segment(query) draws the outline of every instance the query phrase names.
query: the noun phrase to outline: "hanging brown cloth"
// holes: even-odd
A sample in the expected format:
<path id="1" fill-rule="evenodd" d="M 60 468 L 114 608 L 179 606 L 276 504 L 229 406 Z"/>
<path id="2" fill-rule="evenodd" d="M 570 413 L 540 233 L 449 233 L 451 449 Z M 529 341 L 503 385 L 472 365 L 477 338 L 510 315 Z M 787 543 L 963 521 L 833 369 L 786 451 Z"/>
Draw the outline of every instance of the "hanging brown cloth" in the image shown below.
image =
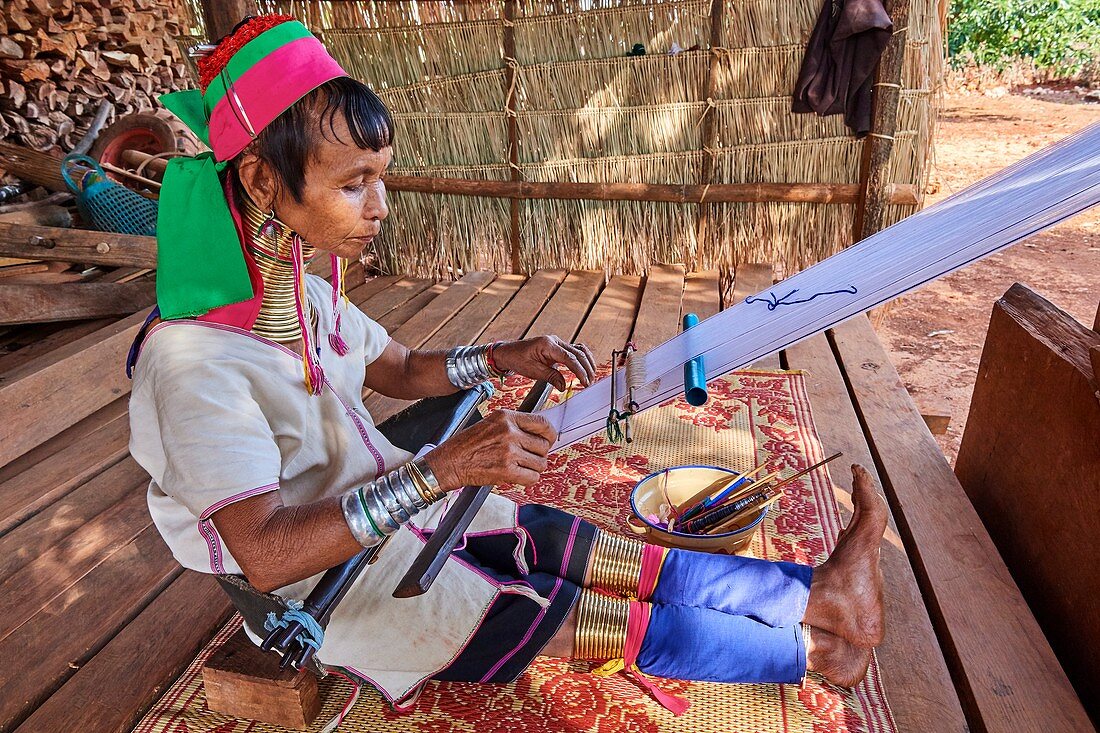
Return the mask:
<path id="1" fill-rule="evenodd" d="M 795 89 L 792 111 L 797 113 L 814 112 L 822 116 L 843 113 L 846 125 L 860 138 L 871 130 L 871 90 L 875 67 L 892 34 L 893 24 L 881 0 L 826 0 L 811 35 Z"/>

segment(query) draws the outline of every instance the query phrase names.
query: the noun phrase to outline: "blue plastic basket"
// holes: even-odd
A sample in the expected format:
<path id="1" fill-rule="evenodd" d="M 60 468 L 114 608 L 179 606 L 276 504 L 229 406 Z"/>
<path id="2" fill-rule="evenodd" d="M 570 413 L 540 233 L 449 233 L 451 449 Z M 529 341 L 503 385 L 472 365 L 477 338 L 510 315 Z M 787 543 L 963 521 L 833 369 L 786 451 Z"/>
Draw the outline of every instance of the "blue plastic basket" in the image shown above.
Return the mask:
<path id="1" fill-rule="evenodd" d="M 63 160 L 61 173 L 66 183 L 74 194 L 83 217 L 99 230 L 149 236 L 155 235 L 158 207 L 157 203 L 107 178 L 106 174 L 97 161 L 85 155 L 71 154 Z M 75 171 L 79 177 L 79 185 L 72 179 Z"/>

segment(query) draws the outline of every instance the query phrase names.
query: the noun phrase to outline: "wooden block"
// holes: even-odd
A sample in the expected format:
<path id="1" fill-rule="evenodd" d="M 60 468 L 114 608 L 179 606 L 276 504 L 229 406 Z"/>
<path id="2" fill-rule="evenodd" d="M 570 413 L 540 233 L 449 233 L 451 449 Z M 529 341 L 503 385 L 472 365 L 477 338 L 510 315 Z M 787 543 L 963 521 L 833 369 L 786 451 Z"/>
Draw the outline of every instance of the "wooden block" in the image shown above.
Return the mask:
<path id="1" fill-rule="evenodd" d="M 934 435 L 942 435 L 946 433 L 951 421 L 951 415 L 921 413 L 921 416 L 925 423 L 930 433 Z"/>
<path id="2" fill-rule="evenodd" d="M 855 318 L 833 329 L 833 341 L 883 475 L 887 495 L 931 612 L 959 689 L 971 729 L 991 733 L 1030 730 L 1048 733 L 1092 730 L 1087 715 L 997 549 L 933 437 L 927 431 L 888 356 L 866 318 Z"/>
<path id="3" fill-rule="evenodd" d="M 1094 692 L 1100 678 L 1095 662 L 1100 656 L 1100 570 L 1100 535 L 1093 529 L 1100 524 L 1100 404 L 1095 397 L 1098 386 L 1091 355 L 1100 345 L 1100 335 L 1023 286 L 1014 285 L 994 306 L 956 467 L 957 475 L 1083 701 L 1096 720 L 1100 713 L 1100 700 Z"/>
<path id="4" fill-rule="evenodd" d="M 301 730 L 306 729 L 320 712 L 321 704 L 316 677 L 310 670 L 280 669 L 278 655 L 263 652 L 249 640 L 244 630 L 240 629 L 207 660 L 202 673 L 209 710 L 240 718 L 244 718 Z"/>

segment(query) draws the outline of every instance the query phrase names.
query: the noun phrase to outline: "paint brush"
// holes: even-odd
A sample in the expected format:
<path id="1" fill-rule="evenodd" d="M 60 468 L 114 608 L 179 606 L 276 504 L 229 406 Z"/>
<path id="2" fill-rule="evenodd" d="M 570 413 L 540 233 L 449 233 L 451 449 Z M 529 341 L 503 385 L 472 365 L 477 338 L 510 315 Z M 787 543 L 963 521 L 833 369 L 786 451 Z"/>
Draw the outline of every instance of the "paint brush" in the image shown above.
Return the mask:
<path id="1" fill-rule="evenodd" d="M 747 515 L 754 515 L 762 511 L 772 504 L 778 501 L 782 496 L 782 492 L 769 494 L 767 498 L 749 506 L 722 521 L 703 530 L 703 533 L 708 535 L 724 533 L 738 529 L 738 525 Z"/>
<path id="2" fill-rule="evenodd" d="M 770 488 L 774 489 L 772 490 L 781 488 L 794 481 L 827 464 L 843 455 L 843 452 L 838 452 L 813 465 L 796 473 L 790 477 L 780 481 Z"/>
<path id="3" fill-rule="evenodd" d="M 754 469 L 744 474 L 721 478 L 713 482 L 705 489 L 694 496 L 688 501 L 681 505 L 689 508 L 678 516 L 683 521 L 694 516 L 724 500 L 751 480 L 753 476 L 765 468 L 767 464 L 762 464 Z"/>
<path id="4" fill-rule="evenodd" d="M 702 519 L 707 516 L 726 507 L 731 503 L 739 500 L 749 493 L 760 493 L 781 471 L 777 470 L 764 476 L 759 480 L 748 483 L 738 490 L 729 492 L 721 492 L 727 495 L 720 501 L 716 501 L 704 508 L 700 508 L 686 517 L 694 521 Z M 685 521 L 683 516 L 680 521 Z"/>

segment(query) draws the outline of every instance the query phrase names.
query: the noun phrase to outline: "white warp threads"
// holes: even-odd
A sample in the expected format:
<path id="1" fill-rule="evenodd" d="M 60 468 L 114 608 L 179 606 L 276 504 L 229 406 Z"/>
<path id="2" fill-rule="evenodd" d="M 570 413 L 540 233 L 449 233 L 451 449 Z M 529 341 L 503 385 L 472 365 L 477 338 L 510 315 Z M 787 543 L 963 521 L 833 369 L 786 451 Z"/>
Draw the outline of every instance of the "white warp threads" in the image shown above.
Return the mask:
<path id="1" fill-rule="evenodd" d="M 1100 124 L 1095 124 L 1020 161 L 950 197 L 793 276 L 758 295 L 705 320 L 645 354 L 634 355 L 652 381 L 634 394 L 641 410 L 659 404 L 682 390 L 682 378 L 676 379 L 685 362 L 701 354 L 706 358 L 706 377 L 710 379 L 778 351 L 1028 237 L 1100 203 Z M 606 377 L 563 403 L 540 412 L 560 431 L 555 450 L 592 435 L 604 427 L 610 405 L 610 381 Z M 625 394 L 626 374 L 616 372 L 617 393 Z"/>

